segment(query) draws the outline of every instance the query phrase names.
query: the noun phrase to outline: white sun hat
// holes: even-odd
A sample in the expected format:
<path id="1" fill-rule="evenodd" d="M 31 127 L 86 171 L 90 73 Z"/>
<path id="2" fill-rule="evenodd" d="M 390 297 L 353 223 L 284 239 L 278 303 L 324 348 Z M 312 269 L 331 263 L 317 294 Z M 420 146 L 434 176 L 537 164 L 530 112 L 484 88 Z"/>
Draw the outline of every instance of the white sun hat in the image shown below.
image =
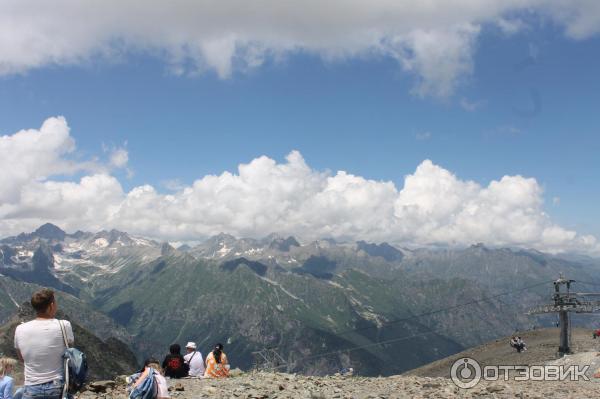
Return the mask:
<path id="1" fill-rule="evenodd" d="M 195 349 L 197 348 L 195 342 L 189 342 L 186 344 L 186 348 Z"/>

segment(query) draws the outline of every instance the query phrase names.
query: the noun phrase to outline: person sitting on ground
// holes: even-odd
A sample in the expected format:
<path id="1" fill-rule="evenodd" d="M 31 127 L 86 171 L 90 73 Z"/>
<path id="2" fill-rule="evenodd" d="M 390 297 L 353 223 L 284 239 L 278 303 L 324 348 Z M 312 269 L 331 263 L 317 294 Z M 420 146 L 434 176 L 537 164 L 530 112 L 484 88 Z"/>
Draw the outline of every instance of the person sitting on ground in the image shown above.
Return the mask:
<path id="1" fill-rule="evenodd" d="M 34 293 L 31 299 L 31 304 L 38 315 L 34 320 L 18 325 L 15 331 L 14 343 L 19 359 L 24 362 L 24 371 L 25 379 L 22 393 L 24 398 L 31 398 L 60 399 L 63 394 L 65 375 L 63 355 L 66 349 L 61 324 L 64 328 L 68 343 L 73 345 L 74 339 L 72 328 L 69 321 L 55 319 L 58 307 L 53 291 L 49 289 L 43 289 Z"/>
<path id="2" fill-rule="evenodd" d="M 201 352 L 197 350 L 197 345 L 193 342 L 188 342 L 186 346 L 187 353 L 184 357 L 185 362 L 189 367 L 189 371 L 188 375 L 191 377 L 203 377 L 205 370 L 204 361 Z"/>
<path id="3" fill-rule="evenodd" d="M 519 336 L 517 338 L 517 348 L 518 352 L 525 351 L 527 350 L 527 348 L 525 343 L 523 339 Z"/>
<path id="4" fill-rule="evenodd" d="M 510 340 L 510 346 L 516 349 L 518 353 L 520 353 L 525 350 L 526 350 L 526 347 L 524 341 L 518 336 L 512 336 Z"/>
<path id="5" fill-rule="evenodd" d="M 12 372 L 17 364 L 17 360 L 10 358 L 4 357 L 0 359 L 0 399 L 13 399 L 13 390 L 14 382 L 11 376 Z"/>
<path id="6" fill-rule="evenodd" d="M 223 378 L 229 376 L 229 369 L 230 367 L 228 363 L 227 357 L 223 351 L 223 345 L 219 343 L 215 347 L 213 351 L 209 353 L 206 359 L 206 370 L 204 376 L 207 378 Z"/>
<path id="7" fill-rule="evenodd" d="M 151 358 L 144 361 L 144 366 L 140 374 L 132 388 L 132 390 L 141 385 L 151 372 L 152 373 L 156 383 L 157 390 L 157 394 L 156 399 L 165 399 L 170 398 L 168 387 L 168 384 L 165 378 L 162 374 L 158 360 Z"/>
<path id="8" fill-rule="evenodd" d="M 164 376 L 171 378 L 182 378 L 187 376 L 189 369 L 181 353 L 181 348 L 179 344 L 174 344 L 169 347 L 170 352 L 163 361 L 162 366 L 164 370 Z"/>

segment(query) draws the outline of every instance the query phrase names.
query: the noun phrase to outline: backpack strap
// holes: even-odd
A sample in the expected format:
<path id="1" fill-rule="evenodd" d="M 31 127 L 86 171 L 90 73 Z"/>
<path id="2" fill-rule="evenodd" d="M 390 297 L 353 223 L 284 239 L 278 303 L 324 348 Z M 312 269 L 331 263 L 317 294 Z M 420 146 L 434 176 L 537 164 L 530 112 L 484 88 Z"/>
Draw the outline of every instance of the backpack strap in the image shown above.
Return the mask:
<path id="1" fill-rule="evenodd" d="M 68 350 L 69 346 L 66 331 L 62 320 L 58 320 L 61 330 L 65 346 Z"/>
<path id="2" fill-rule="evenodd" d="M 191 365 L 191 362 L 197 352 L 198 351 L 194 351 L 194 352 L 190 358 L 189 361 L 186 362 L 186 363 Z"/>

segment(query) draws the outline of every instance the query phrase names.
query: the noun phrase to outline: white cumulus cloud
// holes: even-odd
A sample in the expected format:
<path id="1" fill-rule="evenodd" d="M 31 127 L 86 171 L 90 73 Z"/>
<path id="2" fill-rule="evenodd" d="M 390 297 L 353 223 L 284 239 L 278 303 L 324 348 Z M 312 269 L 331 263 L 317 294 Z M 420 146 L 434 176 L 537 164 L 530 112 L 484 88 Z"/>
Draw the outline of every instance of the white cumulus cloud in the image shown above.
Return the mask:
<path id="1" fill-rule="evenodd" d="M 351 57 L 390 57 L 398 60 L 400 67 L 417 78 L 412 92 L 418 95 L 448 96 L 473 69 L 473 55 L 481 29 L 486 25 L 498 26 L 505 32 L 513 34 L 522 29 L 521 14 L 538 16 L 541 21 L 552 20 L 572 39 L 584 39 L 600 31 L 600 3 L 594 0 L 395 0 L 334 0 L 322 1 L 238 0 L 208 1 L 186 0 L 163 1 L 145 0 L 57 0 L 53 1 L 17 0 L 3 0 L 0 4 L 0 74 L 20 73 L 47 65 L 84 64 L 97 57 L 124 62 L 130 54 L 149 54 L 164 59 L 170 70 L 180 74 L 196 73 L 211 70 L 222 78 L 228 78 L 234 71 L 258 67 L 267 59 L 279 59 L 285 55 L 300 52 L 315 54 L 327 60 L 345 59 Z"/>
<path id="2" fill-rule="evenodd" d="M 582 235 L 556 225 L 544 211 L 543 189 L 535 179 L 521 176 L 504 176 L 485 185 L 463 179 L 429 160 L 424 160 L 413 173 L 406 175 L 401 188 L 391 182 L 371 180 L 342 171 L 332 173 L 312 169 L 298 151 L 291 151 L 282 164 L 264 155 L 239 166 L 237 171 L 204 176 L 189 185 L 178 184 L 168 193 L 162 193 L 150 185 L 138 186 L 127 192 L 107 168 L 95 170 L 77 180 L 63 178 L 83 166 L 68 160 L 69 153 L 76 147 L 64 118 L 49 118 L 39 130 L 27 130 L 0 137 L 0 163 L 11 172 L 2 174 L 3 191 L 0 200 L 0 237 L 30 230 L 49 220 L 70 231 L 117 228 L 133 233 L 173 241 L 195 241 L 223 231 L 240 236 L 263 236 L 275 231 L 297 235 L 306 239 L 329 237 L 341 239 L 384 241 L 405 245 L 467 245 L 478 242 L 501 246 L 531 247 L 550 252 L 572 251 L 593 254 L 600 254 L 600 246 L 595 237 Z"/>
<path id="3" fill-rule="evenodd" d="M 0 203 L 15 201 L 22 186 L 32 181 L 43 180 L 49 176 L 72 173 L 82 169 L 91 168 L 91 164 L 78 163 L 68 159 L 64 156 L 75 151 L 75 144 L 66 121 L 63 117 L 48 118 L 39 130 L 33 129 L 20 131 L 12 135 L 0 136 L 0 179 Z"/>

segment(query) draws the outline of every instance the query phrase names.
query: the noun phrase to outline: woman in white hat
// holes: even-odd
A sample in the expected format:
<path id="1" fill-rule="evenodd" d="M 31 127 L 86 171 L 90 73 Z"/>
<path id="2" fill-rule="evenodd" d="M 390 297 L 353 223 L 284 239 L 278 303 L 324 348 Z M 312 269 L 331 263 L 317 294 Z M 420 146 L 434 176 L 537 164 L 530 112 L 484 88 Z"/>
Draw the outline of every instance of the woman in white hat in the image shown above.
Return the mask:
<path id="1" fill-rule="evenodd" d="M 187 353 L 184 357 L 185 362 L 189 365 L 189 377 L 203 377 L 205 370 L 204 361 L 201 352 L 197 350 L 197 345 L 193 342 L 188 342 L 186 346 Z"/>

